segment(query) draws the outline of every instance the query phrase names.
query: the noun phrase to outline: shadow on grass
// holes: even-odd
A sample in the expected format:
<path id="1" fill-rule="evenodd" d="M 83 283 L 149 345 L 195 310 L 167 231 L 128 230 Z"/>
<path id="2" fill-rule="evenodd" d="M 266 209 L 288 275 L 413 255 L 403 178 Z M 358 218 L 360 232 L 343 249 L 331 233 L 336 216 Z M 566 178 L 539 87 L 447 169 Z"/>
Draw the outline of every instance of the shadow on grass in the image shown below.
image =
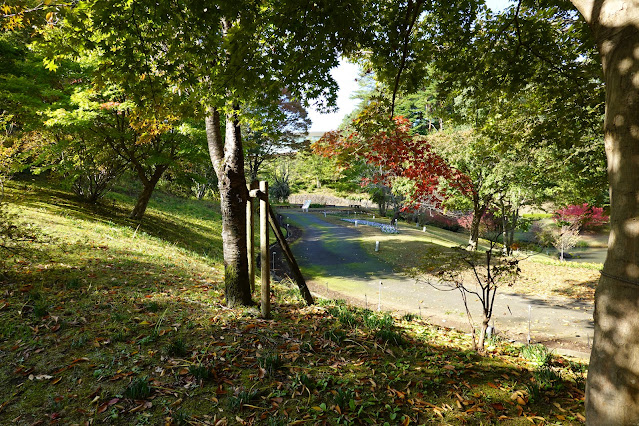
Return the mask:
<path id="1" fill-rule="evenodd" d="M 594 294 L 599 281 L 598 279 L 593 279 L 591 280 L 582 281 L 572 280 L 568 280 L 565 282 L 569 285 L 566 287 L 560 288 L 554 291 L 557 295 L 571 298 L 585 300 L 590 301 L 594 300 Z"/>
<path id="2" fill-rule="evenodd" d="M 21 205 L 43 209 L 55 214 L 80 220 L 124 227 L 158 238 L 182 248 L 219 260 L 221 256 L 220 215 L 218 206 L 209 202 L 200 202 L 194 203 L 190 200 L 177 198 L 163 194 L 155 194 L 145 215 L 140 222 L 128 218 L 130 211 L 126 205 L 112 200 L 105 200 L 97 204 L 89 204 L 70 193 L 41 186 L 33 187 L 23 182 L 12 182 L 13 188 L 8 191 L 9 201 Z M 209 227 L 196 222 L 204 220 L 215 222 L 215 226 Z M 186 216 L 195 220 L 187 225 L 182 222 Z"/>
<path id="3" fill-rule="evenodd" d="M 62 416 L 65 422 L 82 422 L 90 418 L 109 423 L 115 414 L 122 424 L 133 424 L 143 403 L 122 397 L 129 385 L 146 377 L 154 401 L 143 409 L 149 421 L 156 424 L 182 407 L 195 419 L 206 420 L 213 408 L 224 417 L 260 418 L 266 412 L 270 417 L 287 416 L 288 421 L 303 420 L 307 422 L 340 421 L 392 424 L 406 415 L 418 424 L 439 421 L 446 423 L 497 421 L 501 415 L 513 418 L 526 413 L 550 417 L 555 403 L 572 407 L 584 391 L 576 384 L 557 375 L 551 377 L 543 389 L 529 390 L 535 374 L 493 354 L 483 357 L 463 348 L 446 346 L 462 335 L 442 335 L 431 329 L 415 336 L 396 324 L 389 329 L 402 336 L 403 344 L 393 344 L 373 326 L 364 325 L 364 311 L 342 306 L 336 309 L 306 307 L 275 299 L 273 306 L 274 321 L 260 320 L 252 310 L 226 310 L 220 305 L 222 294 L 216 285 L 204 285 L 202 280 L 192 280 L 186 267 L 176 276 L 167 275 L 163 265 L 150 260 L 130 259 L 125 252 L 99 252 L 122 261 L 110 265 L 87 258 L 85 264 L 58 265 L 46 270 L 18 271 L 17 281 L 5 284 L 11 309 L 0 312 L 5 327 L 0 342 L 2 349 L 0 372 L 13 386 L 0 390 L 0 401 L 9 401 L 2 415 L 34 423 L 44 414 Z M 516 391 L 528 392 L 521 414 L 511 396 Z M 86 397 L 96 394 L 101 402 L 87 410 Z M 194 374 L 202 368 L 211 372 L 206 379 L 195 379 Z M 60 393 L 66 386 L 73 386 L 73 398 Z M 115 409 L 99 407 L 117 398 Z M 35 311 L 43 299 L 48 311 Z M 90 275 L 97 277 L 77 282 L 75 278 Z M 62 388 L 48 384 L 53 380 L 61 381 Z M 12 387 L 20 385 L 20 393 L 14 396 Z M 65 407 L 55 401 L 63 395 Z M 23 307 L 21 315 L 13 308 Z"/>

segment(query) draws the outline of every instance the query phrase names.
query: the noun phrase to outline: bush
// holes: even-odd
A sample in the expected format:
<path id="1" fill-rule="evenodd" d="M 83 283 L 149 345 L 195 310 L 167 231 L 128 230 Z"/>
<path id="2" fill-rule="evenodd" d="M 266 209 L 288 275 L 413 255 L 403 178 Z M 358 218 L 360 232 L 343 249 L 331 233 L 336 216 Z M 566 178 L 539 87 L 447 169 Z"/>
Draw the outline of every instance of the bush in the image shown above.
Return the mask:
<path id="1" fill-rule="evenodd" d="M 269 195 L 273 198 L 278 202 L 283 202 L 287 201 L 289 196 L 291 192 L 288 181 L 277 179 L 269 189 Z"/>
<path id="2" fill-rule="evenodd" d="M 454 232 L 460 231 L 463 227 L 456 218 L 445 216 L 441 214 L 435 212 L 431 214 L 425 216 L 424 223 L 430 225 Z"/>

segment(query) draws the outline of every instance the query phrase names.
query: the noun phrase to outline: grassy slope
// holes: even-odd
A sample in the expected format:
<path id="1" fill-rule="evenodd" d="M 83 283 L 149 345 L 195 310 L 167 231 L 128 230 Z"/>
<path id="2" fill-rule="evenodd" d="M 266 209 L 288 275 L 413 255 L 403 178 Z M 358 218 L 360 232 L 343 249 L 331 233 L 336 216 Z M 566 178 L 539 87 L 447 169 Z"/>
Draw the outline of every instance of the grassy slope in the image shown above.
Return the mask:
<path id="1" fill-rule="evenodd" d="M 275 285 L 274 321 L 259 320 L 256 309 L 229 310 L 222 307 L 219 211 L 214 204 L 156 195 L 141 226 L 125 218 L 133 200 L 121 193 L 101 207 L 88 209 L 67 193 L 30 184 L 11 184 L 7 190 L 8 205 L 25 221 L 37 224 L 49 238 L 23 259 L 5 255 L 5 272 L 0 295 L 0 414 L 0 424 L 73 423 L 146 424 L 264 424 L 371 423 L 490 423 L 499 421 L 507 424 L 572 423 L 583 419 L 583 367 L 556 357 L 543 367 L 521 358 L 519 349 L 499 342 L 483 358 L 471 351 L 468 337 L 448 330 L 439 330 L 417 320 L 399 320 L 325 301 L 315 307 L 303 307 L 293 288 Z"/>

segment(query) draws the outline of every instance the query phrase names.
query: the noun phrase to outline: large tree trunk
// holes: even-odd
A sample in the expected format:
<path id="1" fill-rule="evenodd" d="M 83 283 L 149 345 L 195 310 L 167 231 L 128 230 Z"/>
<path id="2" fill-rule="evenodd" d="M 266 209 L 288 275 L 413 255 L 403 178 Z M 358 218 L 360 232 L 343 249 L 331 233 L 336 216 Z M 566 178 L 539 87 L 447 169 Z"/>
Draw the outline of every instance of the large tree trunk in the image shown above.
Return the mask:
<path id="1" fill-rule="evenodd" d="M 606 112 L 604 128 L 611 202 L 611 229 L 608 253 L 595 296 L 595 331 L 587 382 L 586 401 L 587 423 L 591 425 L 626 425 L 639 424 L 639 191 L 639 6 L 636 2 L 594 0 L 572 0 L 590 24 L 602 58 L 606 91 Z"/>
<path id="2" fill-rule="evenodd" d="M 219 111 L 215 110 L 206 118 L 206 129 L 210 156 L 218 178 L 223 228 L 222 234 L 223 240 L 223 251 L 225 271 L 225 292 L 226 302 L 229 307 L 241 305 L 247 306 L 252 304 L 248 267 L 246 235 L 246 203 L 248 199 L 248 193 L 244 171 L 244 165 L 240 127 L 236 115 L 228 115 L 226 121 L 226 136 L 224 142 L 221 135 Z"/>

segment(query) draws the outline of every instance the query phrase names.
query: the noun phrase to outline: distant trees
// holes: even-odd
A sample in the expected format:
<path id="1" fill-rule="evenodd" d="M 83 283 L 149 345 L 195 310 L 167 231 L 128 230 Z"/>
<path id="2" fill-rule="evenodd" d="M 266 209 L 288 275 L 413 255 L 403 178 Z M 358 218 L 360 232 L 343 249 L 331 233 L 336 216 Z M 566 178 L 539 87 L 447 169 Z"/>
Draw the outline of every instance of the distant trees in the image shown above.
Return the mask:
<path id="1" fill-rule="evenodd" d="M 253 181 L 258 179 L 258 174 L 264 162 L 271 160 L 277 155 L 299 151 L 308 146 L 306 136 L 310 122 L 305 109 L 300 100 L 292 98 L 291 94 L 284 90 L 275 108 L 270 108 L 263 113 L 257 115 L 250 125 L 246 126 L 244 142 L 245 158 L 249 179 Z"/>
<path id="2" fill-rule="evenodd" d="M 388 192 L 393 192 L 406 198 L 405 208 L 417 208 L 423 203 L 438 205 L 441 201 L 440 181 L 444 180 L 461 191 L 466 191 L 466 178 L 448 165 L 443 158 L 435 153 L 428 142 L 422 138 L 414 137 L 410 134 L 411 123 L 403 117 L 387 118 L 386 111 L 380 102 L 371 102 L 345 130 L 328 133 L 314 145 L 314 151 L 327 157 L 337 158 L 344 167 L 352 167 L 359 161 L 369 166 L 367 175 L 362 176 L 362 185 L 373 185 L 381 209 L 385 209 Z"/>

